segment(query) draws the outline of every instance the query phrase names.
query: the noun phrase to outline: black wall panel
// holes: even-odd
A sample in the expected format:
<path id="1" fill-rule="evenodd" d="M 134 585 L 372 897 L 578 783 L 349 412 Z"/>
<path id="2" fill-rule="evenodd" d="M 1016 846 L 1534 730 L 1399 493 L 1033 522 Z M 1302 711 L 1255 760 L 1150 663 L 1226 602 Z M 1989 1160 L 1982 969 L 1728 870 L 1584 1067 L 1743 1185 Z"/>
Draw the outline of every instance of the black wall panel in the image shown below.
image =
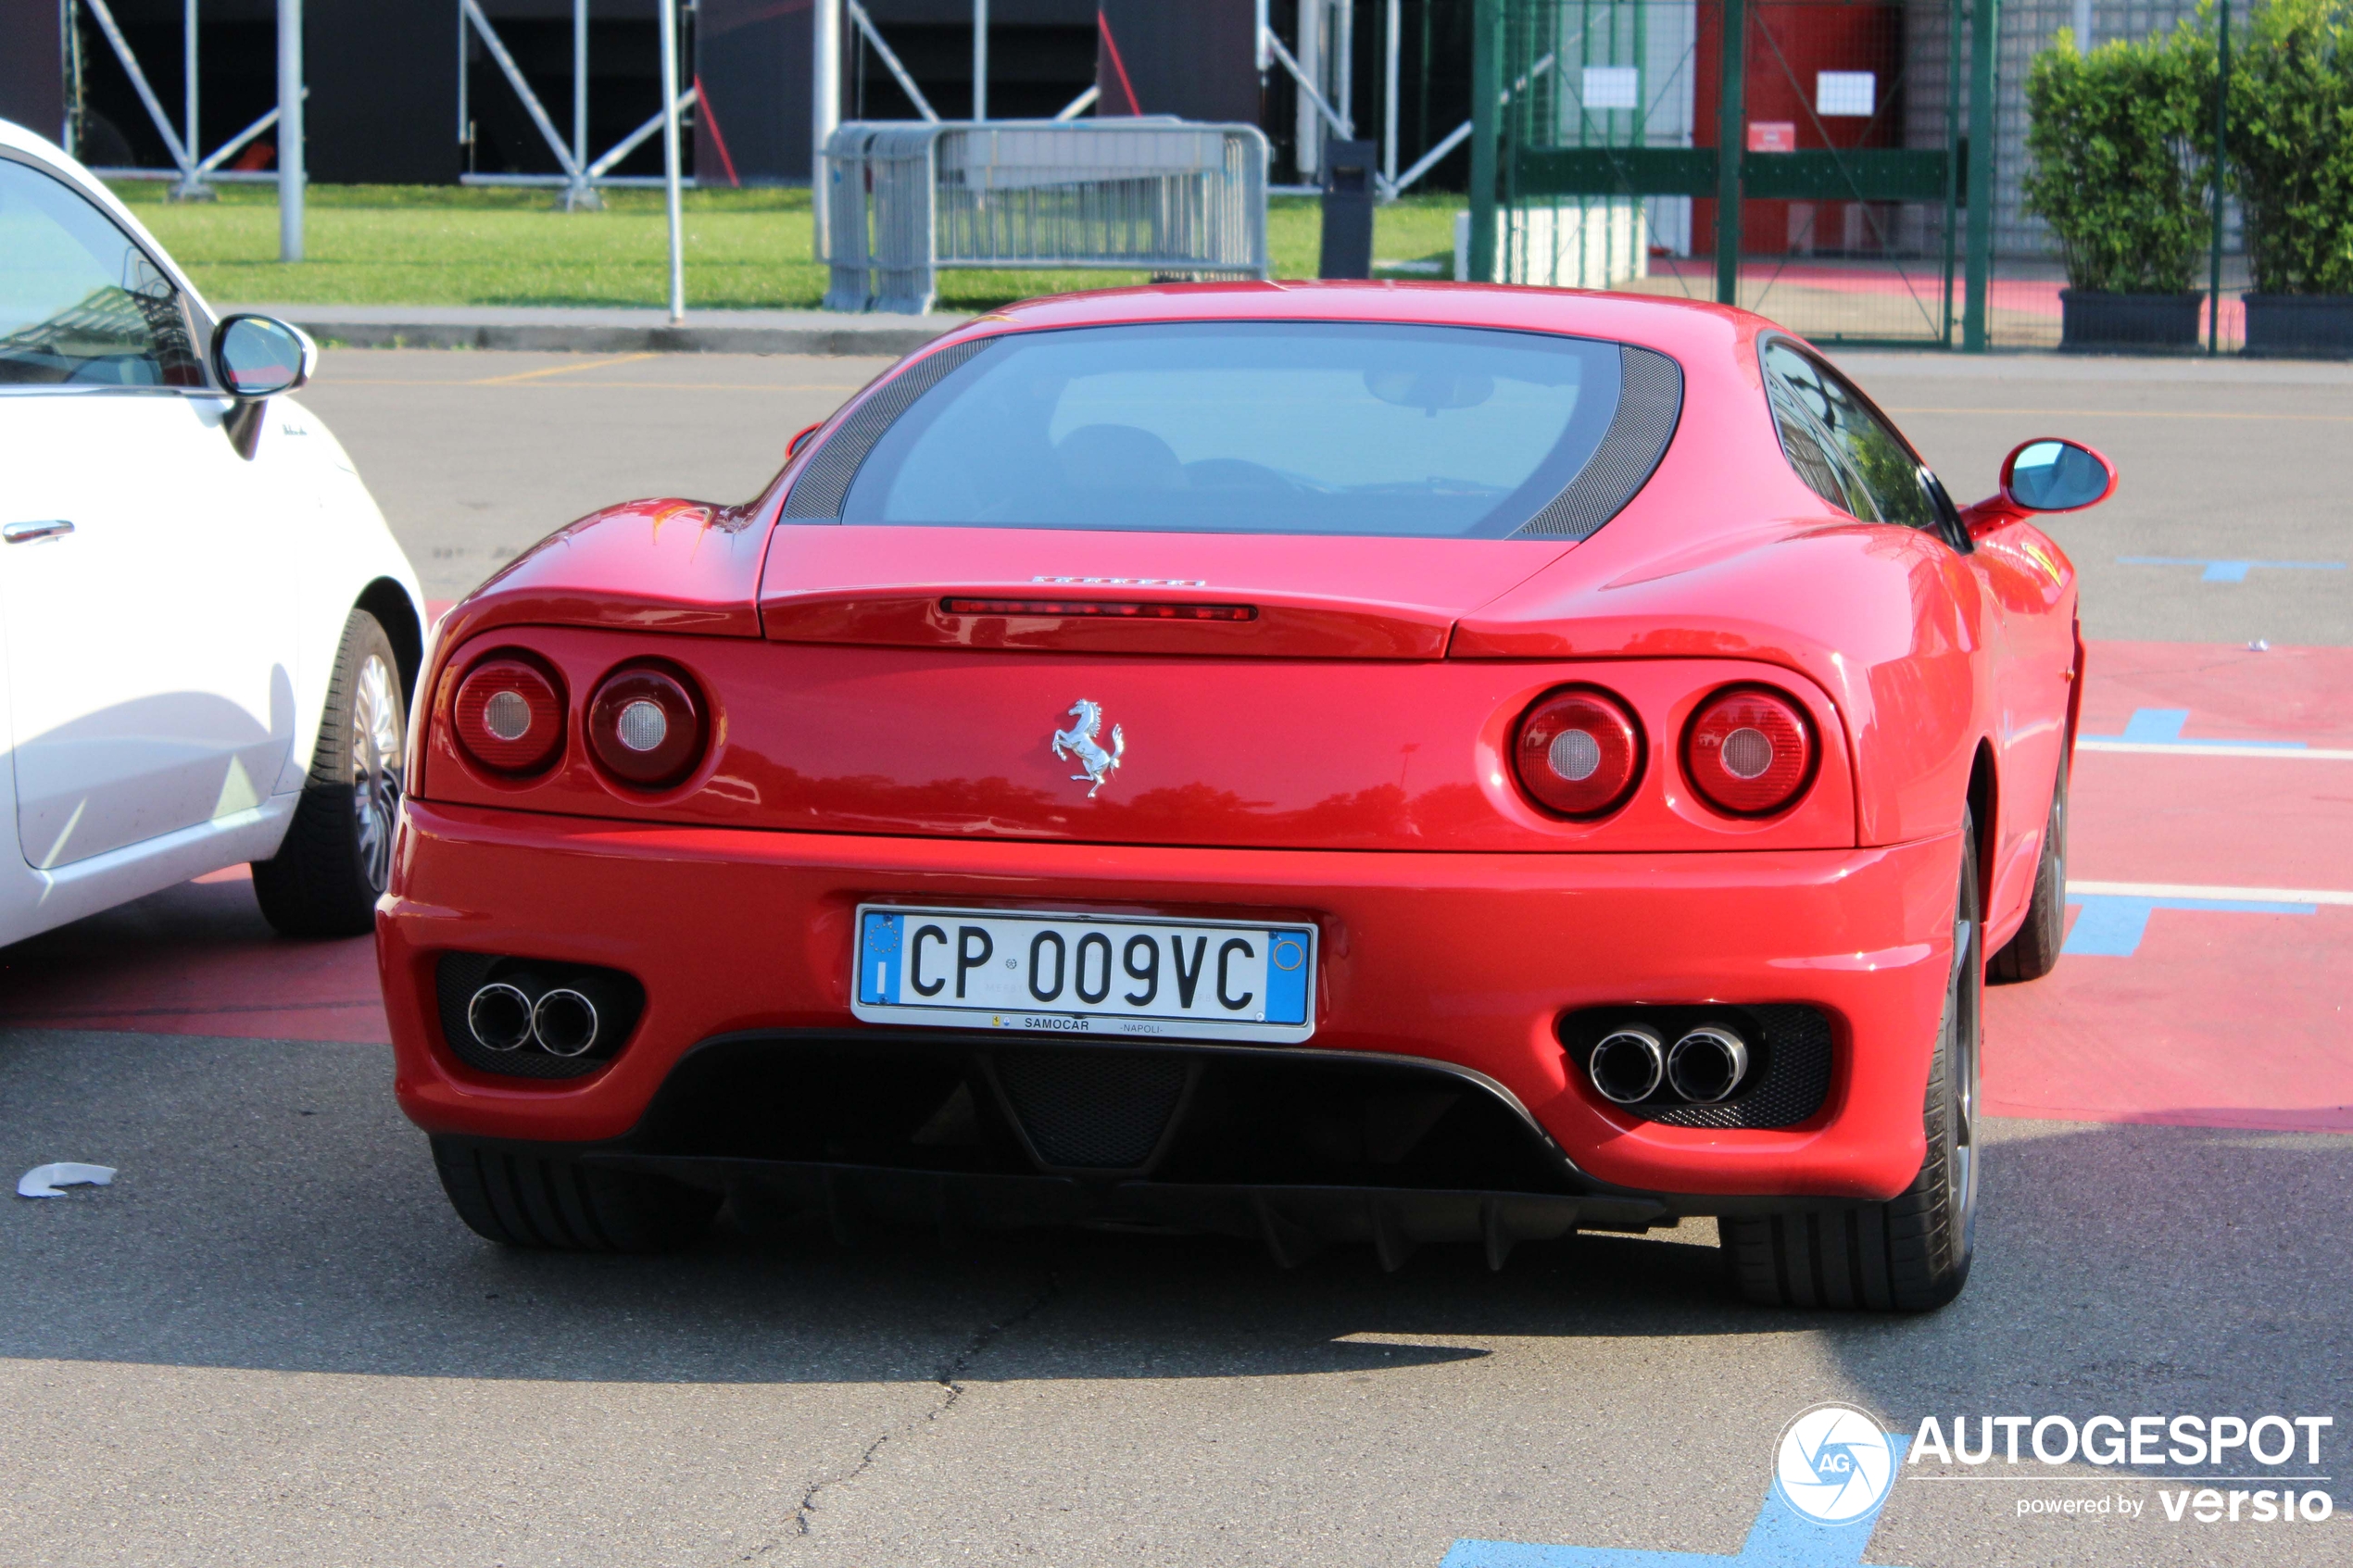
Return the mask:
<path id="1" fill-rule="evenodd" d="M 309 178 L 322 182 L 444 183 L 455 182 L 460 169 L 457 126 L 456 7 L 447 0 L 305 0 L 306 157 Z"/>
<path id="2" fill-rule="evenodd" d="M 811 50 L 812 0 L 700 0 L 694 50 L 707 113 L 697 117 L 694 164 L 700 184 L 726 183 L 731 168 L 736 183 L 807 182 L 812 171 Z"/>
<path id="3" fill-rule="evenodd" d="M 62 18 L 58 0 L 0 0 L 0 117 L 19 123 L 55 141 L 61 135 L 65 112 Z"/>
<path id="4" fill-rule="evenodd" d="M 1099 53 L 1096 82 L 1101 95 L 1094 111 L 1100 116 L 1171 114 L 1197 120 L 1257 122 L 1260 112 L 1260 84 L 1255 64 L 1253 0 L 1101 0 L 1100 14 L 1103 38 Z"/>

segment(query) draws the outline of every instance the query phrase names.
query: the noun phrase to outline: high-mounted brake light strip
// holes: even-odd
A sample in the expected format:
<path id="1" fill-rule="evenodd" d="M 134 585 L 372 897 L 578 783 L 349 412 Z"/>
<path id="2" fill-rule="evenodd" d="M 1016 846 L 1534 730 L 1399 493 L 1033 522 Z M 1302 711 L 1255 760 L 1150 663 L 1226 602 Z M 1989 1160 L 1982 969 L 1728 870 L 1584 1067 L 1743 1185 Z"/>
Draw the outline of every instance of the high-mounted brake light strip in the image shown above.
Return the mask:
<path id="1" fill-rule="evenodd" d="M 1060 618 L 1088 617 L 1166 621 L 1239 622 L 1254 621 L 1257 608 L 1250 605 L 1159 602 L 949 597 L 940 601 L 943 612 L 952 615 L 990 615 Z"/>

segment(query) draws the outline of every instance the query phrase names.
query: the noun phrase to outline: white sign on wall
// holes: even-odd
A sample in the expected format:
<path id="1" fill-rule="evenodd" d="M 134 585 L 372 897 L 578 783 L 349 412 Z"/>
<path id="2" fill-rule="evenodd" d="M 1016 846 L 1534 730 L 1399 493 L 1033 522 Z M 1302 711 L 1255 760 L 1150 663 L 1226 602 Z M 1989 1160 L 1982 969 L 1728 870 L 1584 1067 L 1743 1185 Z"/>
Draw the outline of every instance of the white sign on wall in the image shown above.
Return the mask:
<path id="1" fill-rule="evenodd" d="M 1818 73 L 1817 114 L 1822 117 L 1871 117 L 1875 111 L 1876 73 L 1871 71 L 1822 71 Z"/>
<path id="2" fill-rule="evenodd" d="M 1629 110 L 1640 108 L 1638 69 L 1630 66 L 1587 66 L 1583 68 L 1580 97 L 1583 107 L 1589 110 Z"/>

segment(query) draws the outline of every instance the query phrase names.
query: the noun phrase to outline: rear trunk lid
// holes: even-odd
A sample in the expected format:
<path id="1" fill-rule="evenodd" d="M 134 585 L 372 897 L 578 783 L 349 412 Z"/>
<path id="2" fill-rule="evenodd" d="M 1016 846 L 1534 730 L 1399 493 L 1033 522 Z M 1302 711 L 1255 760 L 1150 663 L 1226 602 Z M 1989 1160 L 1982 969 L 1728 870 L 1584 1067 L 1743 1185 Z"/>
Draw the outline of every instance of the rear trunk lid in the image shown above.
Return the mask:
<path id="1" fill-rule="evenodd" d="M 776 642 L 1291 659 L 1441 659 L 1458 618 L 1530 577 L 1571 547 L 1569 541 L 1162 533 L 939 527 L 799 525 L 787 522 L 775 530 L 761 579 L 760 608 L 764 635 Z"/>
<path id="2" fill-rule="evenodd" d="M 772 541 L 759 601 L 767 646 L 754 725 L 793 714 L 768 744 L 793 756 L 763 796 L 792 798 L 794 824 L 837 831 L 1032 837 L 1098 842 L 1305 847 L 1530 847 L 1542 839 L 1493 767 L 1501 734 L 1539 671 L 1444 659 L 1454 621 L 1559 558 L 1571 542 L 1155 533 L 783 524 Z"/>

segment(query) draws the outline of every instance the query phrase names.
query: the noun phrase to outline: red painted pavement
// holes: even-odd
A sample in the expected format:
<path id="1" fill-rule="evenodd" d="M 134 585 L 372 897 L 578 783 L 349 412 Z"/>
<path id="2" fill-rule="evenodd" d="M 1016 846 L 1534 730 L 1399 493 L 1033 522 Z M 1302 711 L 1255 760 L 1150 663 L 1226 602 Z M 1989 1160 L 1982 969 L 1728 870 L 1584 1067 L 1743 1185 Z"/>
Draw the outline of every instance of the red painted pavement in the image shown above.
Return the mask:
<path id="1" fill-rule="evenodd" d="M 2068 955 L 2045 981 L 1987 990 L 1984 1097 L 1992 1114 L 2353 1132 L 2353 1041 L 2344 998 L 2353 980 L 2353 908 L 2321 906 L 2313 915 L 2158 909 L 2132 957 Z M 2084 882 L 2353 891 L 2353 760 L 2210 757 L 2182 754 L 2079 752 L 2075 768 L 2070 879 Z M 2353 748 L 2353 648 L 2294 648 L 2118 642 L 2090 645 L 2082 733 L 2119 735 L 2135 709 L 2188 709 L 2184 739 L 2301 741 L 2317 747 Z"/>
<path id="2" fill-rule="evenodd" d="M 2068 956 L 2045 981 L 1988 989 L 1985 1103 L 1992 1114 L 2353 1132 L 2353 1048 L 2344 995 L 2353 978 L 2353 908 L 2322 907 L 2313 916 L 2158 909 L 2132 957 Z M 386 1040 L 370 941 L 290 942 L 268 933 L 241 867 L 176 888 L 0 951 L 0 1024 L 360 1042 Z M 2072 876 L 2079 881 L 2353 890 L 2353 762 L 2087 752 L 2077 759 Z M 2101 642 L 2091 646 L 2083 732 L 2118 735 L 2135 708 L 2189 709 L 2186 738 L 2299 740 L 2322 747 L 2353 747 L 2353 650 Z"/>
<path id="3" fill-rule="evenodd" d="M 166 1034 L 389 1043 L 371 937 L 304 942 L 277 937 L 259 916 L 247 869 L 239 865 L 0 949 L 0 1025 L 149 1032 Z"/>

